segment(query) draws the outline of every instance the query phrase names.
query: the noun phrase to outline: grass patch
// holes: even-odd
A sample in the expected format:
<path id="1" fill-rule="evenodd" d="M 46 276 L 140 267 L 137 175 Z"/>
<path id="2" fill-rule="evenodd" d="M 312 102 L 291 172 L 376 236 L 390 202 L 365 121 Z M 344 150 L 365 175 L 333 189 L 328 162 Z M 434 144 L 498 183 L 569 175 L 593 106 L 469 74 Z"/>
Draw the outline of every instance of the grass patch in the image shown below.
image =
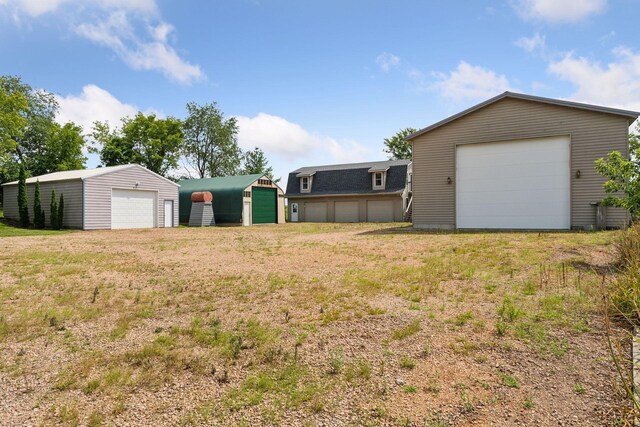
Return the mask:
<path id="1" fill-rule="evenodd" d="M 72 230 L 59 230 L 39 229 L 23 228 L 14 225 L 4 217 L 4 213 L 0 209 L 0 238 L 9 237 L 43 236 L 58 235 L 73 232 Z"/>
<path id="2" fill-rule="evenodd" d="M 395 340 L 402 340 L 411 336 L 417 333 L 421 330 L 420 320 L 416 319 L 411 322 L 405 326 L 400 328 L 393 331 L 391 336 Z"/>
<path id="3" fill-rule="evenodd" d="M 504 372 L 500 372 L 502 383 L 504 385 L 511 388 L 519 388 L 520 386 L 518 379 L 513 375 Z"/>

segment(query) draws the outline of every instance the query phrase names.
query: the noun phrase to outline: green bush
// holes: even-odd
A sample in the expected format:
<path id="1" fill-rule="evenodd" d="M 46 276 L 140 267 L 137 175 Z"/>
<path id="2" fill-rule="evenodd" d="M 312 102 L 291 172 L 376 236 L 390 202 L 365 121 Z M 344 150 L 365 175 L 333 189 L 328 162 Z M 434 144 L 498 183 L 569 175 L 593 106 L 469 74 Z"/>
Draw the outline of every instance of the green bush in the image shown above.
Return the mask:
<path id="1" fill-rule="evenodd" d="M 58 224 L 58 209 L 56 193 L 54 188 L 52 190 L 50 208 L 50 224 L 53 229 L 59 229 Z"/>
<path id="2" fill-rule="evenodd" d="M 64 213 L 64 196 L 65 195 L 61 194 L 58 206 L 57 223 L 57 228 L 55 229 L 60 229 L 63 227 Z"/>
<path id="3" fill-rule="evenodd" d="M 39 180 L 37 180 L 35 185 L 34 198 L 34 206 L 33 210 L 34 214 L 34 227 L 38 229 L 43 229 L 45 226 L 45 214 L 42 208 L 41 203 L 41 196 Z"/>
<path id="4" fill-rule="evenodd" d="M 20 224 L 24 227 L 28 227 L 30 223 L 29 217 L 28 206 L 28 201 L 26 181 L 26 172 L 23 165 L 21 163 L 19 172 L 18 193 L 18 205 Z"/>

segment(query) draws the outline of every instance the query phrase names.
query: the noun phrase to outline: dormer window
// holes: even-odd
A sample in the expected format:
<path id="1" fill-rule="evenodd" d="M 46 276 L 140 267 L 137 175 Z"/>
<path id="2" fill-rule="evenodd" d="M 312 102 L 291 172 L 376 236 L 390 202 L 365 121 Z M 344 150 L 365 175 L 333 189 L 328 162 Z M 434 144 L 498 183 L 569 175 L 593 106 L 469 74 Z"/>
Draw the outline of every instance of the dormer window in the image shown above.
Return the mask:
<path id="1" fill-rule="evenodd" d="M 383 188 L 383 173 L 381 172 L 378 172 L 374 173 L 374 182 L 373 187 L 376 188 Z"/>
<path id="2" fill-rule="evenodd" d="M 386 185 L 386 177 L 388 168 L 381 169 L 379 168 L 372 168 L 368 171 L 371 173 L 372 181 L 372 190 L 384 190 Z"/>
<path id="3" fill-rule="evenodd" d="M 311 191 L 312 186 L 313 182 L 313 173 L 309 174 L 310 173 L 302 173 L 297 176 L 300 180 L 300 192 L 303 193 L 310 193 Z"/>

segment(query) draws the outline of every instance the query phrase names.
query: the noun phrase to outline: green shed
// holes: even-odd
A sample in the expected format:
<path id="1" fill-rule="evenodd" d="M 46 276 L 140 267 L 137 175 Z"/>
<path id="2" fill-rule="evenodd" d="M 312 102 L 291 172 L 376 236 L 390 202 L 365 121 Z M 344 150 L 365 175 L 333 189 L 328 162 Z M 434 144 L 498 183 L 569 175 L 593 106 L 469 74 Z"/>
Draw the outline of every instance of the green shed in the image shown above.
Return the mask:
<path id="1" fill-rule="evenodd" d="M 188 223 L 191 210 L 191 196 L 192 192 L 209 191 L 213 196 L 213 209 L 216 223 L 244 225 L 276 223 L 284 223 L 284 192 L 265 175 L 256 174 L 197 179 L 182 180 L 178 183 L 180 187 L 179 194 L 179 218 L 181 223 Z"/>

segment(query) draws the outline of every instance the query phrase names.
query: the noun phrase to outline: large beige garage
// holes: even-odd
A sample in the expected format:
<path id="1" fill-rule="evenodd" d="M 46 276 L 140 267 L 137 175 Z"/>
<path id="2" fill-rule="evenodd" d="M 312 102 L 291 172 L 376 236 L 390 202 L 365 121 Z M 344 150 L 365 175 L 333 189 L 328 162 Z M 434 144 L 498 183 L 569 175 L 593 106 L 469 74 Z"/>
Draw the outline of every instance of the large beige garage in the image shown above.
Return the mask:
<path id="1" fill-rule="evenodd" d="M 369 222 L 397 222 L 410 219 L 410 201 L 411 194 L 410 187 L 411 165 L 409 160 L 393 160 L 374 162 L 310 167 L 301 168 L 289 174 L 286 196 L 288 200 L 290 222 L 338 222 L 342 223 Z"/>
<path id="2" fill-rule="evenodd" d="M 596 172 L 593 162 L 615 150 L 628 156 L 628 128 L 640 113 L 591 105 L 507 92 L 426 128 L 408 137 L 413 146 L 413 223 L 416 228 L 450 229 L 596 229 L 596 204 L 606 196 L 603 187 L 605 179 Z M 609 227 L 622 227 L 629 223 L 629 214 L 622 209 L 607 207 L 605 224 Z"/>

